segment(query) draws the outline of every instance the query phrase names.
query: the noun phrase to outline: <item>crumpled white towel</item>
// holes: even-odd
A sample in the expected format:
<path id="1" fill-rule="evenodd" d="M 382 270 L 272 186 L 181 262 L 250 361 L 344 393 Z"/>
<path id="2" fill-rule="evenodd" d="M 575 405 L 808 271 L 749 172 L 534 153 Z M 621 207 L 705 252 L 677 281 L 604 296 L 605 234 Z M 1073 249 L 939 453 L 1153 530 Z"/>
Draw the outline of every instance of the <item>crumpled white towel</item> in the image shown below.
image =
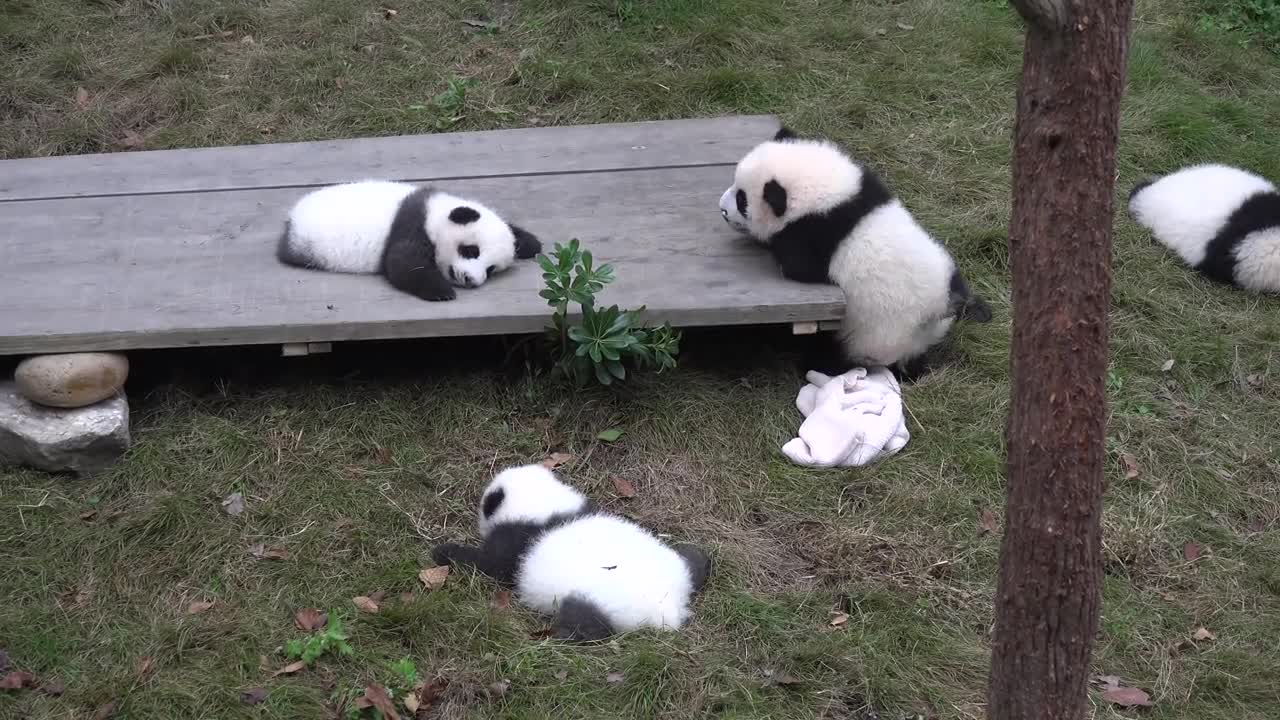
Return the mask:
<path id="1" fill-rule="evenodd" d="M 834 378 L 812 370 L 805 375 L 809 383 L 800 390 L 795 404 L 805 418 L 796 437 L 782 447 L 782 452 L 797 464 L 817 467 L 860 466 L 895 453 L 905 446 L 910 436 L 905 424 L 900 387 L 888 368 L 879 368 L 871 372 L 864 368 L 856 368 Z"/>

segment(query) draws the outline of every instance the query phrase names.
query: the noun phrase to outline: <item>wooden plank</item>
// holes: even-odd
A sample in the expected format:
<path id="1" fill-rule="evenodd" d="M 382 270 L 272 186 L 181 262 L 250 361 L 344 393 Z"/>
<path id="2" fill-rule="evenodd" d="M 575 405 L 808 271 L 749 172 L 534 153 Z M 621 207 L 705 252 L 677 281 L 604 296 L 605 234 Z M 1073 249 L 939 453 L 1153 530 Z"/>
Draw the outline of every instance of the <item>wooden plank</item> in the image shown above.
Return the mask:
<path id="1" fill-rule="evenodd" d="M 670 121 L 520 129 L 245 146 L 82 155 L 0 161 L 0 202 L 40 199 L 286 187 L 309 187 L 370 177 L 418 182 L 522 174 L 591 172 L 661 167 L 691 167 L 736 163 L 751 147 L 773 135 L 779 122 L 771 116 L 742 116 Z"/>
<path id="2" fill-rule="evenodd" d="M 286 267 L 274 259 L 274 246 L 287 208 L 305 192 L 303 188 L 0 203 L 0 354 L 328 341 L 539 332 L 549 319 L 550 309 L 537 294 L 542 282 L 537 264 L 528 260 L 476 290 L 460 290 L 456 301 L 432 304 L 392 290 L 380 277 L 331 274 Z M 835 320 L 843 315 L 841 296 L 835 287 L 796 283 L 783 279 L 766 251 L 730 230 L 718 212 L 718 196 L 731 181 L 732 167 L 714 167 L 471 179 L 448 184 L 451 190 L 480 199 L 541 236 L 548 246 L 577 236 L 599 261 L 613 263 L 618 279 L 604 291 L 600 300 L 625 307 L 649 306 L 649 320 L 684 326 Z"/>

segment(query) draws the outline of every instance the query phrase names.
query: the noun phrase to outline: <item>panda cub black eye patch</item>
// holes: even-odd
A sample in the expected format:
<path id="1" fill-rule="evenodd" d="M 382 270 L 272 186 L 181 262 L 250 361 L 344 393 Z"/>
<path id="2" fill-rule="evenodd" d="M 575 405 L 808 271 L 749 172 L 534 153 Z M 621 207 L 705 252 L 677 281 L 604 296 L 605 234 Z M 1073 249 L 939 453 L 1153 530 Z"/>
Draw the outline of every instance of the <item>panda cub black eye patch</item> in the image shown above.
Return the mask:
<path id="1" fill-rule="evenodd" d="M 747 213 L 747 198 L 744 190 L 739 189 L 736 194 L 736 203 L 738 212 L 745 217 Z"/>
<path id="2" fill-rule="evenodd" d="M 489 265 L 486 270 L 486 276 L 489 277 L 494 273 L 496 269 L 496 265 Z"/>
<path id="3" fill-rule="evenodd" d="M 464 225 L 477 221 L 480 217 L 480 213 L 473 208 L 466 206 L 457 206 L 449 213 L 449 220 L 454 223 Z"/>
<path id="4" fill-rule="evenodd" d="M 465 259 L 474 259 L 479 257 L 480 251 L 478 246 L 473 244 L 463 244 L 458 247 L 458 252 L 461 257 Z"/>

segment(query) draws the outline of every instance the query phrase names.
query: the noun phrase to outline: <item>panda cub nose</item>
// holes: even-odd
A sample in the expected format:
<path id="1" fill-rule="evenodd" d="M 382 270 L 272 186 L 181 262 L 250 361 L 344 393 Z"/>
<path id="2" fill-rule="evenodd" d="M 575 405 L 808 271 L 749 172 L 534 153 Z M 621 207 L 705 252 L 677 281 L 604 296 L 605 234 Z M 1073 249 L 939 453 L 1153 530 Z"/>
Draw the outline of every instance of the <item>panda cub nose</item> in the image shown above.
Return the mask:
<path id="1" fill-rule="evenodd" d="M 727 210 L 722 208 L 720 211 L 722 215 L 722 218 L 726 221 L 730 220 L 729 219 L 728 211 Z"/>

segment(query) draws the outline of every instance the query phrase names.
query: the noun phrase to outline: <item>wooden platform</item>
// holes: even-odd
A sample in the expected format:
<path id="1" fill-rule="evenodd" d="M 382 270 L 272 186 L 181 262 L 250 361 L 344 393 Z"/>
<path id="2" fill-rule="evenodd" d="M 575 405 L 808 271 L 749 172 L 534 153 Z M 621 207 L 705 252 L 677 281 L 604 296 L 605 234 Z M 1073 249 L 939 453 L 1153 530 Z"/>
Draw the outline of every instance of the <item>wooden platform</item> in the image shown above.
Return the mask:
<path id="1" fill-rule="evenodd" d="M 474 196 L 539 235 L 547 247 L 576 236 L 599 261 L 614 264 L 617 278 L 600 299 L 626 307 L 648 305 L 650 321 L 685 326 L 831 321 L 843 315 L 838 289 L 785 281 L 764 251 L 733 233 L 718 215 L 718 197 L 732 180 L 732 167 L 747 150 L 776 131 L 777 121 L 769 116 L 496 131 L 0 161 L 0 355 L 221 345 L 314 343 L 374 339 L 539 332 L 551 310 L 537 294 L 542 282 L 536 262 L 527 261 L 476 290 L 460 290 L 456 301 L 432 304 L 392 290 L 381 277 L 329 274 L 286 267 L 275 261 L 274 246 L 287 210 L 296 199 L 316 186 L 368 177 L 444 183 L 453 192 Z"/>

